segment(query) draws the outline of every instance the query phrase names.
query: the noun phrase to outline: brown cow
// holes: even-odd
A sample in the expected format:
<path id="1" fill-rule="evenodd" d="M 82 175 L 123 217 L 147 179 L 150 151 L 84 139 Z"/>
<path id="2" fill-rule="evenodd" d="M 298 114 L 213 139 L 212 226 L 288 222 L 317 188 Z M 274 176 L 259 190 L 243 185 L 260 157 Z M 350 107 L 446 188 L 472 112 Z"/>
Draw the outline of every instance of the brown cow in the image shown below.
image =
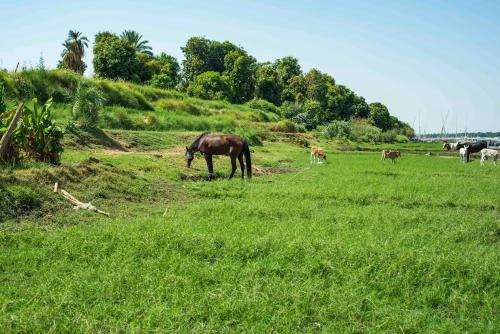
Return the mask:
<path id="1" fill-rule="evenodd" d="M 313 161 L 319 164 L 319 163 L 326 162 L 326 152 L 322 149 L 318 147 L 311 147 L 310 163 L 311 163 L 312 165 Z M 320 159 L 324 161 L 320 162 Z"/>
<path id="2" fill-rule="evenodd" d="M 385 160 L 386 158 L 390 158 L 392 161 L 394 163 L 396 159 L 400 157 L 401 155 L 400 151 L 396 150 L 384 150 L 382 151 L 381 160 Z"/>

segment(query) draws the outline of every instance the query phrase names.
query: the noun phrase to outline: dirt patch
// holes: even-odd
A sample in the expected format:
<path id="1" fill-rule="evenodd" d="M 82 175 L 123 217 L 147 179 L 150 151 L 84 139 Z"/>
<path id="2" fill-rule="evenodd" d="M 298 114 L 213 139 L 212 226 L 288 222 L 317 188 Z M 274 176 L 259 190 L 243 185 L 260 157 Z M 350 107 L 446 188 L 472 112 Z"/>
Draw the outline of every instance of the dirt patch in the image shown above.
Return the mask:
<path id="1" fill-rule="evenodd" d="M 290 173 L 295 172 L 296 170 L 292 168 L 284 167 L 269 167 L 253 166 L 252 171 L 253 169 L 253 175 L 256 176 L 261 176 L 277 174 Z"/>

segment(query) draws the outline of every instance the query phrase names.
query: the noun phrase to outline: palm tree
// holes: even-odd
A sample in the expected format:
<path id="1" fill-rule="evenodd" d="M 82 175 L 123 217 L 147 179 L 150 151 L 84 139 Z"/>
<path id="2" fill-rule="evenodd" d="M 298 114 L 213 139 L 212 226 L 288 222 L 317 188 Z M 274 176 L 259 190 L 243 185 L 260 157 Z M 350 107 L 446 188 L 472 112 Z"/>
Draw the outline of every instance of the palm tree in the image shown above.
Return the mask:
<path id="1" fill-rule="evenodd" d="M 143 36 L 136 32 L 137 31 L 129 30 L 124 30 L 120 36 L 121 39 L 125 41 L 129 45 L 136 50 L 137 53 L 141 53 L 149 56 L 153 56 L 152 49 L 149 45 L 146 45 L 150 42 L 146 40 L 141 40 Z"/>
<path id="2" fill-rule="evenodd" d="M 70 30 L 68 34 L 68 38 L 66 40 L 63 44 L 64 49 L 61 55 L 62 59 L 62 66 L 72 70 L 80 74 L 84 73 L 86 65 L 83 61 L 83 57 L 85 56 L 85 50 L 88 46 L 88 41 L 87 37 L 83 36 L 81 32 Z"/>

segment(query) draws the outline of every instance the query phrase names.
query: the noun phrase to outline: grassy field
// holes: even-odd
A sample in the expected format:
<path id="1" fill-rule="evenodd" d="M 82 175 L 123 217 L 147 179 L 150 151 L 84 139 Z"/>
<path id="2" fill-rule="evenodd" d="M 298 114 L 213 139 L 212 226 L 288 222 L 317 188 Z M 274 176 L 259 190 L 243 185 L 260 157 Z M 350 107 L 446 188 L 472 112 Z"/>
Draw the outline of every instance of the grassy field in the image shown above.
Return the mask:
<path id="1" fill-rule="evenodd" d="M 500 330 L 499 304 L 500 292 L 500 170 L 489 164 L 481 169 L 478 159 L 466 165 L 451 157 L 404 153 L 399 163 L 380 162 L 378 153 L 343 151 L 339 143 L 322 144 L 328 149 L 328 164 L 310 166 L 307 149 L 285 141 L 268 142 L 254 148 L 255 176 L 252 181 L 226 180 L 230 168 L 226 157 L 215 160 L 215 169 L 222 178 L 211 182 L 203 181 L 207 169 L 201 157 L 197 158 L 191 171 L 184 166 L 183 147 L 196 135 L 192 133 L 112 131 L 102 134 L 100 141 L 78 136 L 64 154 L 60 168 L 34 163 L 0 171 L 0 194 L 5 202 L 0 223 L 0 327 L 2 332 L 193 332 L 198 333 L 269 332 L 309 332 L 494 333 Z M 112 214 L 110 218 L 83 211 L 76 211 L 51 189 L 54 181 L 76 196 Z M 406 151 L 424 151 L 433 147 L 410 147 Z"/>

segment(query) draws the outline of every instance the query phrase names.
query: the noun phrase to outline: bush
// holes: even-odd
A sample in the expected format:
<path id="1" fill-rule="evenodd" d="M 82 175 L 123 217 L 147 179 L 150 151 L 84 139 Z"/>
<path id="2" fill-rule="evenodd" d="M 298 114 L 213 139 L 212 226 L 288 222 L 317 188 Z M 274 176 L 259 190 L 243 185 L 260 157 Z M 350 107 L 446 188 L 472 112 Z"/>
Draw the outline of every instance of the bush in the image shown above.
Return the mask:
<path id="1" fill-rule="evenodd" d="M 395 141 L 397 134 L 398 136 L 397 130 L 390 130 L 381 133 L 380 138 L 381 141 L 387 143 L 392 143 Z"/>
<path id="2" fill-rule="evenodd" d="M 363 142 L 376 143 L 380 141 L 381 130 L 375 126 L 371 125 L 367 119 L 355 119 L 351 121 L 351 125 L 352 133 L 351 138 L 356 141 Z"/>
<path id="3" fill-rule="evenodd" d="M 276 132 L 294 133 L 301 132 L 305 132 L 306 130 L 304 126 L 297 124 L 290 120 L 286 119 L 281 121 L 274 124 L 270 127 L 271 131 Z"/>
<path id="4" fill-rule="evenodd" d="M 255 98 L 251 100 L 245 103 L 245 104 L 251 108 L 274 113 L 279 115 L 279 111 L 277 107 L 272 103 L 262 99 Z"/>
<path id="5" fill-rule="evenodd" d="M 255 130 L 253 129 L 238 128 L 234 133 L 239 136 L 246 141 L 249 145 L 254 146 L 261 146 L 262 144 L 262 140 Z"/>
<path id="6" fill-rule="evenodd" d="M 285 101 L 279 108 L 279 113 L 280 113 L 282 117 L 286 118 L 291 119 L 300 114 L 304 112 L 304 110 L 301 104 Z"/>
<path id="7" fill-rule="evenodd" d="M 82 81 L 76 91 L 74 98 L 74 102 L 72 110 L 74 118 L 80 121 L 80 125 L 85 128 L 94 128 L 98 126 L 99 118 L 99 113 L 106 101 L 103 93 L 101 89 L 87 81 Z"/>
<path id="8" fill-rule="evenodd" d="M 409 138 L 404 135 L 398 134 L 395 138 L 395 142 L 400 143 L 408 143 L 410 141 Z"/>
<path id="9" fill-rule="evenodd" d="M 324 136 L 331 139 L 334 138 L 347 139 L 351 138 L 352 130 L 350 122 L 344 121 L 333 121 L 325 127 L 324 128 L 321 133 Z"/>

